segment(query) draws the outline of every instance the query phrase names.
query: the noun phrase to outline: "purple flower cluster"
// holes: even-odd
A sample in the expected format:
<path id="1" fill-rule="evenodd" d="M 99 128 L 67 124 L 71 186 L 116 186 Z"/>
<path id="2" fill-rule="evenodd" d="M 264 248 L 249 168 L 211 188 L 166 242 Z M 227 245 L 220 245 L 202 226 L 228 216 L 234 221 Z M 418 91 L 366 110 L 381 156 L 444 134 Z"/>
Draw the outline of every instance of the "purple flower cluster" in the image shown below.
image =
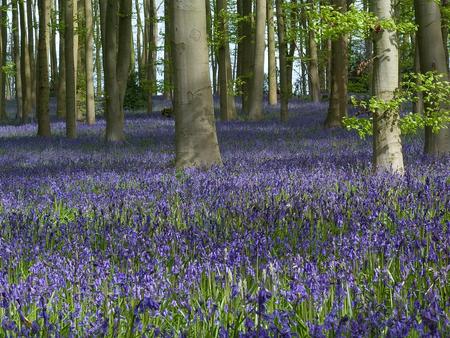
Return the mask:
<path id="1" fill-rule="evenodd" d="M 128 142 L 124 145 L 111 147 L 99 143 L 104 125 L 81 127 L 79 140 L 69 141 L 63 137 L 64 125 L 55 122 L 53 129 L 60 135 L 49 141 L 33 138 L 35 126 L 0 127 L 0 336 L 162 336 L 277 337 L 376 336 L 405 337 L 409 335 L 437 337 L 449 335 L 450 158 L 434 159 L 421 156 L 421 138 L 407 139 L 404 147 L 408 173 L 403 178 L 371 175 L 370 143 L 344 131 L 323 131 L 320 126 L 325 106 L 293 102 L 294 115 L 288 125 L 272 120 L 257 123 L 235 122 L 217 125 L 225 165 L 206 172 L 192 169 L 181 173 L 174 170 L 173 121 L 155 117 L 129 119 L 127 123 Z"/>

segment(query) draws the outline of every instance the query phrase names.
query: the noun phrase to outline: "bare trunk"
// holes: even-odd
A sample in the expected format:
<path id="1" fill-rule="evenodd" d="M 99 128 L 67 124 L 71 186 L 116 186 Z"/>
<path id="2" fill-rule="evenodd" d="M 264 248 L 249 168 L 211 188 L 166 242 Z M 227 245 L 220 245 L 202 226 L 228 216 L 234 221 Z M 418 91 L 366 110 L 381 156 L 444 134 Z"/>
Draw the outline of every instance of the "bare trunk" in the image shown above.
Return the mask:
<path id="1" fill-rule="evenodd" d="M 253 75 L 253 71 L 252 67 L 254 55 L 254 37 L 252 19 L 252 0 L 237 0 L 238 8 L 238 15 L 244 19 L 240 21 L 238 28 L 239 39 L 238 48 L 238 62 L 237 67 L 238 77 L 240 81 L 240 85 L 238 89 L 242 95 L 242 111 L 247 114 L 249 111 L 249 98 L 251 83 Z"/>
<path id="2" fill-rule="evenodd" d="M 6 94 L 6 82 L 7 74 L 1 69 L 6 65 L 7 59 L 6 55 L 7 53 L 7 22 L 6 18 L 7 12 L 7 4 L 6 0 L 2 0 L 2 10 L 0 14 L 0 49 L 0 91 L 1 89 L 0 98 L 0 121 L 8 119 L 5 108 Z"/>
<path id="3" fill-rule="evenodd" d="M 86 93 L 86 119 L 88 124 L 91 125 L 95 123 L 95 104 L 94 89 L 93 76 L 94 72 L 93 49 L 94 40 L 93 33 L 93 22 L 92 5 L 91 0 L 84 0 L 85 10 L 85 59 Z"/>
<path id="4" fill-rule="evenodd" d="M 66 117 L 66 64 L 65 36 L 65 30 L 61 26 L 64 21 L 65 23 L 65 5 L 64 0 L 59 0 L 59 19 L 60 31 L 59 40 L 59 67 L 58 82 L 57 105 L 57 114 L 58 118 L 62 119 Z"/>
<path id="5" fill-rule="evenodd" d="M 27 16 L 28 38 L 28 45 L 30 68 L 30 74 L 31 84 L 30 82 L 31 90 L 31 109 L 36 106 L 36 71 L 35 48 L 34 26 L 33 21 L 34 15 L 33 0 L 28 0 L 30 1 L 26 1 L 27 7 Z"/>
<path id="6" fill-rule="evenodd" d="M 288 85 L 287 62 L 287 42 L 285 37 L 286 33 L 285 18 L 281 0 L 276 0 L 277 20 L 279 52 L 279 60 L 280 82 L 281 100 L 281 104 L 280 117 L 282 121 L 288 121 L 288 104 L 290 95 Z"/>
<path id="7" fill-rule="evenodd" d="M 391 110 L 389 111 L 380 111 L 374 112 L 373 127 L 373 163 L 375 172 L 388 172 L 394 174 L 404 174 L 404 168 L 399 123 L 400 116 L 398 110 Z M 394 98 L 394 93 L 399 85 L 399 57 L 397 43 L 397 37 L 395 31 L 389 31 L 381 28 L 374 36 L 375 57 L 373 69 L 374 73 L 373 77 L 374 81 L 373 87 L 375 96 L 380 100 L 387 102 Z M 374 14 L 381 20 L 388 20 L 392 19 L 393 9 L 391 4 L 391 0 L 381 0 L 374 3 L 373 10 Z"/>
<path id="8" fill-rule="evenodd" d="M 173 5 L 171 14 L 173 31 L 174 51 L 173 49 L 175 75 L 174 108 L 176 119 L 175 123 L 176 135 L 176 168 L 196 167 L 208 167 L 222 163 L 216 133 L 209 67 L 205 5 L 205 0 L 192 0 L 190 1 L 178 1 Z"/>
<path id="9" fill-rule="evenodd" d="M 26 32 L 27 32 L 26 14 L 25 11 L 24 3 L 19 1 L 20 14 L 21 38 L 21 65 L 22 91 L 23 105 L 22 122 L 25 123 L 29 121 L 30 115 L 32 111 L 32 90 L 30 55 L 28 41 Z"/>
<path id="10" fill-rule="evenodd" d="M 36 109 L 38 121 L 38 136 L 48 137 L 51 136 L 51 132 L 49 110 L 49 98 L 50 94 L 49 79 L 48 50 L 47 48 L 49 35 L 48 34 L 48 27 L 50 16 L 50 0 L 39 0 L 39 35 L 37 61 L 38 61 L 37 68 L 37 86 L 36 90 L 37 96 L 37 104 Z"/>
<path id="11" fill-rule="evenodd" d="M 12 5 L 12 19 L 13 37 L 13 41 L 14 59 L 16 67 L 15 74 L 15 95 L 17 108 L 16 111 L 16 120 L 22 120 L 23 116 L 23 99 L 22 92 L 23 94 L 22 83 L 22 79 L 20 47 L 19 42 L 19 25 L 18 0 L 13 0 Z"/>
<path id="12" fill-rule="evenodd" d="M 74 10 L 75 8 L 74 3 L 78 0 L 66 0 L 65 9 L 65 35 L 64 33 L 65 46 L 66 88 L 66 134 L 68 138 L 77 138 L 76 123 L 77 112 L 76 101 L 76 81 L 75 68 L 74 27 Z"/>
<path id="13" fill-rule="evenodd" d="M 172 61 L 173 57 L 172 52 L 172 36 L 173 34 L 171 25 L 172 17 L 171 19 L 173 3 L 169 0 L 165 0 L 164 4 L 165 24 L 164 49 L 164 97 L 169 100 L 172 99 L 173 81 L 173 69 Z"/>
<path id="14" fill-rule="evenodd" d="M 270 105 L 276 105 L 278 100 L 277 93 L 276 55 L 275 34 L 274 19 L 273 0 L 267 0 L 267 16 L 268 38 L 268 85 L 269 89 L 268 100 Z"/>
<path id="15" fill-rule="evenodd" d="M 444 76 L 445 80 L 448 80 L 448 70 L 446 56 L 444 48 L 441 26 L 441 15 L 439 5 L 435 2 L 431 0 L 415 0 L 416 22 L 418 26 L 418 39 L 420 55 L 420 60 L 421 72 L 425 73 L 429 71 L 434 71 Z M 432 155 L 440 155 L 450 153 L 450 129 L 443 129 L 437 133 L 433 133 L 432 127 L 426 127 L 425 132 L 425 145 L 424 149 L 425 153 Z"/>
<path id="16" fill-rule="evenodd" d="M 309 42 L 309 61 L 310 87 L 311 98 L 314 103 L 320 102 L 320 81 L 318 61 L 318 53 L 316 40 L 316 36 L 314 30 L 309 26 L 309 34 L 308 38 Z"/>

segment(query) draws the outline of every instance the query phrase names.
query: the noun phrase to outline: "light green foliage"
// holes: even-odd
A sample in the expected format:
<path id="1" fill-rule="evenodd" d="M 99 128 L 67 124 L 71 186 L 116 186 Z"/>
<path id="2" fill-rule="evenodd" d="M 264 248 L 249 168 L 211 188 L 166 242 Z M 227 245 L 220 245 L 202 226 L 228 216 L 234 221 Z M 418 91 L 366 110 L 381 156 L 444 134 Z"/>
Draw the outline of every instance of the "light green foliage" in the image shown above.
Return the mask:
<path id="1" fill-rule="evenodd" d="M 425 110 L 424 115 L 416 113 L 408 112 L 400 118 L 399 124 L 403 135 L 412 134 L 426 127 L 431 127 L 435 133 L 444 128 L 450 123 L 450 83 L 442 78 L 443 76 L 434 72 L 429 72 L 425 74 L 415 73 L 407 74 L 401 84 L 401 86 L 396 92 L 392 100 L 386 101 L 380 99 L 376 97 L 372 97 L 368 100 L 357 100 L 353 97 L 351 102 L 363 112 L 372 115 L 377 112 L 386 113 L 386 112 L 399 111 L 405 104 L 419 101 L 419 93 L 423 94 Z M 349 130 L 355 130 L 362 139 L 372 134 L 372 117 L 365 118 L 351 117 L 344 118 L 344 125 Z"/>

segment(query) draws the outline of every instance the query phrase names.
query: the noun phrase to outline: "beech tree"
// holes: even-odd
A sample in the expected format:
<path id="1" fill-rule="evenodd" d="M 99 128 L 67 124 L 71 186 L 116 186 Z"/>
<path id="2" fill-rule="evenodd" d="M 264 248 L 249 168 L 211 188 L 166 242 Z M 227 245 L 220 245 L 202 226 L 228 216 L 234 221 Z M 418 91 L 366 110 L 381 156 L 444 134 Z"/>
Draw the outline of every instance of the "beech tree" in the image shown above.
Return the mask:
<path id="1" fill-rule="evenodd" d="M 217 139 L 215 123 L 211 83 L 209 71 L 209 64 L 206 25 L 206 9 L 204 0 L 192 0 L 190 1 L 178 1 L 172 5 L 171 20 L 172 20 L 174 68 L 175 81 L 174 86 L 174 97 L 176 160 L 176 168 L 183 168 L 195 166 L 206 167 L 222 163 Z"/>

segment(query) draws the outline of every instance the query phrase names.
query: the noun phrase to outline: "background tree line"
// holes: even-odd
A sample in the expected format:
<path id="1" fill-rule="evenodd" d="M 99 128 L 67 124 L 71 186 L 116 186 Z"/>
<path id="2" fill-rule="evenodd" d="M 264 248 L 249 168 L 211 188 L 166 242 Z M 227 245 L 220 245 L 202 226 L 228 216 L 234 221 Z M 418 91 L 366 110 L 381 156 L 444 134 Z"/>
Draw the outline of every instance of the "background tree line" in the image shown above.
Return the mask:
<path id="1" fill-rule="evenodd" d="M 316 102 L 329 100 L 328 114 L 323 124 L 325 128 L 341 128 L 348 114 L 349 92 L 364 94 L 376 98 L 368 108 L 373 119 L 374 169 L 403 173 L 399 105 L 388 104 L 394 99 L 403 74 L 435 72 L 435 86 L 448 80 L 448 23 L 450 11 L 448 1 L 420 0 L 395 1 L 391 0 L 289 0 L 205 0 L 178 1 L 138 0 L 2 0 L 0 45 L 1 76 L 0 118 L 7 121 L 6 100 L 16 100 L 15 120 L 26 124 L 36 115 L 39 136 L 51 137 L 49 98 L 56 97 L 56 116 L 65 120 L 67 137 L 77 138 L 77 122 L 95 123 L 97 114 L 102 114 L 106 121 L 105 138 L 107 142 L 124 142 L 125 106 L 136 108 L 143 105 L 149 113 L 153 112 L 153 96 L 160 93 L 172 101 L 175 116 L 177 167 L 208 166 L 222 163 L 215 128 L 213 95 L 220 97 L 220 120 L 229 121 L 241 117 L 256 121 L 264 118 L 264 94 L 271 106 L 280 103 L 280 120 L 286 122 L 289 118 L 289 99 L 294 95 Z M 450 131 L 445 128 L 437 129 L 425 124 L 425 153 L 438 155 L 450 152 Z M 413 109 L 418 114 L 444 113 L 448 110 L 445 104 L 433 105 L 430 92 L 418 90 Z"/>

